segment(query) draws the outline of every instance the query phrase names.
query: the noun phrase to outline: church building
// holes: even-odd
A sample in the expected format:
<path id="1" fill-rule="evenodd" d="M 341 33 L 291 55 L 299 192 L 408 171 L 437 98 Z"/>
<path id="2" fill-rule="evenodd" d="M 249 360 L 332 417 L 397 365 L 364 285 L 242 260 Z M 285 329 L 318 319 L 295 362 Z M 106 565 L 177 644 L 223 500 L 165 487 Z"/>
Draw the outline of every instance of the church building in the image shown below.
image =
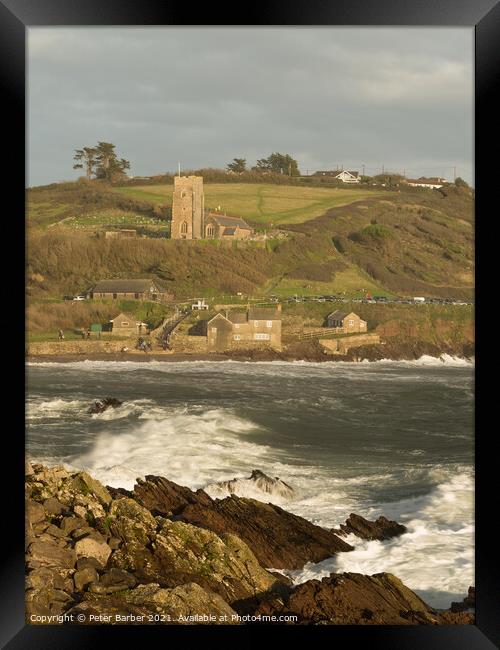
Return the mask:
<path id="1" fill-rule="evenodd" d="M 171 239 L 220 239 L 227 240 L 246 239 L 252 235 L 252 229 L 242 218 L 229 216 L 215 212 L 205 210 L 203 183 L 203 176 L 175 176 L 174 181 L 174 186 L 172 210 Z"/>

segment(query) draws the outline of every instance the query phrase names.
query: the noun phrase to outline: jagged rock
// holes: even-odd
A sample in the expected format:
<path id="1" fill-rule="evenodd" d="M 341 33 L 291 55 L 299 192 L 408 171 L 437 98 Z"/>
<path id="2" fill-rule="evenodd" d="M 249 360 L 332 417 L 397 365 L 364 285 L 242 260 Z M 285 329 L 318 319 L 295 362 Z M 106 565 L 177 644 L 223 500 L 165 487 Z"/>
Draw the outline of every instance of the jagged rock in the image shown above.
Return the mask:
<path id="1" fill-rule="evenodd" d="M 212 531 L 219 535 L 232 532 L 246 543 L 263 566 L 278 569 L 285 568 L 294 569 L 301 568 L 307 562 L 318 562 L 332 556 L 335 552 L 353 550 L 351 546 L 331 532 L 313 524 L 274 505 L 233 495 L 221 500 L 213 499 L 201 489 L 195 492 L 186 487 L 179 486 L 161 477 L 147 476 L 145 481 L 139 481 L 134 488 L 133 497 L 154 514 L 173 515 L 180 520 Z"/>
<path id="2" fill-rule="evenodd" d="M 181 522 L 174 522 L 160 517 L 156 520 L 147 509 L 131 499 L 124 498 L 113 502 L 109 514 L 109 525 L 113 534 L 124 542 L 112 555 L 112 566 L 130 571 L 142 582 L 156 582 L 163 587 L 172 587 L 185 582 L 194 582 L 219 594 L 228 601 L 249 596 L 256 592 L 263 592 L 278 584 L 278 580 L 262 568 L 250 550 L 242 541 L 231 535 L 217 535 L 210 531 Z"/>
<path id="3" fill-rule="evenodd" d="M 87 523 L 85 520 L 85 525 L 74 529 L 71 533 L 71 537 L 75 540 L 81 539 L 94 532 L 95 529 L 92 527 L 87 525 Z"/>
<path id="4" fill-rule="evenodd" d="M 69 516 L 62 519 L 60 524 L 60 528 L 64 531 L 65 535 L 70 535 L 74 531 L 80 528 L 87 527 L 87 522 L 84 518 L 80 517 L 75 517 Z"/>
<path id="5" fill-rule="evenodd" d="M 40 589 L 46 587 L 50 587 L 68 592 L 68 593 L 72 591 L 72 579 L 70 574 L 71 570 L 65 570 L 48 567 L 42 567 L 30 571 L 26 577 L 26 589 Z"/>
<path id="6" fill-rule="evenodd" d="M 469 586 L 467 596 L 460 602 L 451 602 L 450 612 L 455 613 L 465 612 L 469 609 L 475 609 L 475 589 L 473 586 Z"/>
<path id="7" fill-rule="evenodd" d="M 394 521 L 392 521 L 383 516 L 378 517 L 375 521 L 370 521 L 352 512 L 344 524 L 341 524 L 339 529 L 332 529 L 332 532 L 342 536 L 352 534 L 365 540 L 378 540 L 380 541 L 401 535 L 407 531 L 405 526 Z"/>
<path id="8" fill-rule="evenodd" d="M 147 475 L 146 480 L 138 479 L 131 496 L 152 513 L 166 516 L 180 512 L 184 507 L 190 504 L 199 504 L 203 506 L 210 506 L 213 500 L 201 489 L 195 492 L 186 487 L 178 485 L 162 477 Z"/>
<path id="9" fill-rule="evenodd" d="M 73 577 L 74 581 L 75 589 L 82 592 L 83 588 L 93 582 L 97 582 L 99 578 L 98 574 L 95 568 L 91 567 L 86 567 L 86 568 L 76 571 Z"/>
<path id="10" fill-rule="evenodd" d="M 115 408 L 121 406 L 123 402 L 115 398 L 108 397 L 101 400 L 95 401 L 89 408 L 87 412 L 90 414 L 97 414 L 101 413 L 110 408 Z"/>
<path id="11" fill-rule="evenodd" d="M 214 500 L 209 508 L 197 504 L 186 506 L 179 516 L 181 520 L 213 531 L 218 534 L 230 532 L 236 535 L 248 545 L 263 566 L 275 569 L 300 569 L 308 562 L 318 562 L 334 555 L 338 552 L 353 550 L 351 546 L 331 532 L 316 525 L 273 504 L 265 504 L 255 500 L 233 496 L 220 500 Z"/>
<path id="12" fill-rule="evenodd" d="M 72 597 L 64 591 L 59 589 L 55 589 L 51 587 L 44 587 L 39 589 L 28 589 L 25 596 L 26 610 L 26 615 L 28 622 L 31 615 L 57 615 L 63 613 L 73 601 Z"/>
<path id="13" fill-rule="evenodd" d="M 52 515 L 56 515 L 54 516 L 61 515 L 67 508 L 54 497 L 50 497 L 44 501 L 43 506 L 47 514 Z"/>
<path id="14" fill-rule="evenodd" d="M 125 584 L 129 587 L 133 587 L 138 583 L 134 576 L 130 573 L 121 569 L 113 568 L 109 570 L 101 576 L 100 583 L 105 585 L 120 584 Z"/>
<path id="15" fill-rule="evenodd" d="M 95 558 L 103 567 L 106 566 L 108 560 L 111 553 L 111 549 L 106 542 L 88 536 L 77 541 L 75 545 L 76 557 L 88 557 Z"/>
<path id="16" fill-rule="evenodd" d="M 28 568 L 36 569 L 44 566 L 60 568 L 73 568 L 76 562 L 76 555 L 74 549 L 65 548 L 52 541 L 44 541 L 38 539 L 29 545 L 27 552 L 27 564 Z"/>
<path id="17" fill-rule="evenodd" d="M 197 617 L 202 615 L 215 617 L 216 620 L 208 621 L 214 623 L 235 624 L 236 612 L 218 595 L 211 591 L 204 589 L 195 583 L 187 583 L 171 589 L 163 589 L 157 584 L 140 585 L 126 596 L 127 601 L 135 604 L 149 606 L 160 612 L 167 614 L 182 623 L 192 623 L 197 621 Z"/>
<path id="18" fill-rule="evenodd" d="M 76 505 L 73 509 L 74 512 L 77 517 L 85 520 L 86 522 L 87 509 L 84 507 L 80 505 Z"/>
<path id="19" fill-rule="evenodd" d="M 170 589 L 163 588 L 156 584 L 141 585 L 132 590 L 115 595 L 101 595 L 90 592 L 86 593 L 83 600 L 69 610 L 68 614 L 85 615 L 85 623 L 129 624 L 133 622 L 141 624 L 191 624 L 197 622 L 213 624 L 234 624 L 236 613 L 220 596 L 193 583 L 184 584 Z M 100 618 L 94 621 L 90 621 L 91 614 Z M 208 620 L 198 620 L 204 615 Z M 135 617 L 132 622 L 130 617 Z"/>
<path id="20" fill-rule="evenodd" d="M 82 570 L 88 568 L 92 568 L 102 572 L 103 568 L 99 561 L 92 557 L 82 557 L 77 559 L 76 566 L 76 570 Z"/>
<path id="21" fill-rule="evenodd" d="M 73 492 L 82 494 L 85 496 L 91 494 L 95 496 L 102 505 L 107 506 L 111 502 L 112 498 L 108 490 L 100 482 L 93 478 L 86 472 L 78 472 L 66 487 Z"/>
<path id="22" fill-rule="evenodd" d="M 31 525 L 41 522 L 45 521 L 46 514 L 43 505 L 37 502 L 32 499 L 29 499 L 26 506 L 27 520 Z"/>
<path id="23" fill-rule="evenodd" d="M 66 537 L 65 532 L 58 527 L 53 524 L 49 524 L 46 528 L 45 530 L 46 534 L 51 535 L 51 536 L 56 538 L 57 539 L 62 539 Z"/>
<path id="24" fill-rule="evenodd" d="M 437 625 L 443 623 L 438 614 L 394 576 L 387 573 L 381 573 L 371 576 L 353 573 L 332 574 L 321 580 L 311 580 L 298 586 L 282 600 L 262 599 L 261 603 L 253 610 L 254 614 L 294 615 L 298 617 L 296 623 L 357 625 L 364 624 L 392 625 L 431 624 Z"/>
<path id="25" fill-rule="evenodd" d="M 213 497 L 225 496 L 233 494 L 238 494 L 246 491 L 250 488 L 266 494 L 277 496 L 284 499 L 291 499 L 295 497 L 295 492 L 293 488 L 277 477 L 273 478 L 268 476 L 259 470 L 253 470 L 249 478 L 235 478 L 231 480 L 217 483 L 210 485 L 205 488 Z"/>

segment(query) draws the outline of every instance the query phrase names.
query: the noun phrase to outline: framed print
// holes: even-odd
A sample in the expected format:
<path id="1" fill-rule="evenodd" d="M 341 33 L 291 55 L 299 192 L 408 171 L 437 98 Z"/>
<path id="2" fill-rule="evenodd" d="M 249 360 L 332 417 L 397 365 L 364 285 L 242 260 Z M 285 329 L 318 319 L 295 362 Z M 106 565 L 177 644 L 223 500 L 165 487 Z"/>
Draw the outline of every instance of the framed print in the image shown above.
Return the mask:
<path id="1" fill-rule="evenodd" d="M 17 224 L 25 271 L 14 274 L 22 286 L 6 293 L 7 305 L 17 295 L 26 326 L 18 349 L 19 320 L 8 317 L 4 335 L 15 360 L 7 366 L 14 399 L 24 384 L 23 437 L 10 440 L 19 463 L 7 463 L 13 475 L 6 500 L 8 553 L 4 557 L 2 648 L 80 648 L 121 635 L 176 634 L 192 643 L 219 635 L 231 642 L 275 634 L 393 648 L 494 648 L 499 641 L 497 575 L 487 502 L 494 462 L 488 425 L 481 421 L 492 385 L 482 379 L 485 337 L 476 326 L 476 309 L 489 294 L 478 278 L 492 239 L 481 231 L 493 199 L 492 170 L 481 157 L 496 123 L 491 89 L 498 72 L 499 9 L 495 3 L 353 3 L 250 7 L 243 21 L 225 6 L 200 8 L 198 14 L 171 3 L 88 2 L 82 7 L 58 1 L 2 0 L 2 74 L 8 130 L 16 144 L 9 148 L 5 188 L 16 217 L 4 235 L 13 251 Z"/>

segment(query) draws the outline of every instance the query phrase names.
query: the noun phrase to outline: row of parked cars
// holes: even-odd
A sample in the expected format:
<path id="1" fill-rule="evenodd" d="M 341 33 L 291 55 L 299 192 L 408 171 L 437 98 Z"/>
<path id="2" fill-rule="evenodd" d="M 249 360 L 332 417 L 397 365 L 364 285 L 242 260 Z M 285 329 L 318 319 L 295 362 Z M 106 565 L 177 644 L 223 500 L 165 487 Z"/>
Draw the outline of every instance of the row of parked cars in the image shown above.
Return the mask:
<path id="1" fill-rule="evenodd" d="M 271 302 L 286 302 L 290 303 L 311 302 L 336 302 L 347 303 L 351 302 L 358 303 L 366 303 L 373 304 L 377 303 L 406 304 L 442 304 L 465 305 L 472 305 L 474 301 L 458 301 L 448 298 L 433 298 L 423 297 L 401 298 L 400 297 L 390 298 L 386 296 L 372 296 L 368 294 L 362 298 L 349 298 L 342 295 L 308 296 L 295 296 L 281 300 L 278 296 L 271 296 Z"/>

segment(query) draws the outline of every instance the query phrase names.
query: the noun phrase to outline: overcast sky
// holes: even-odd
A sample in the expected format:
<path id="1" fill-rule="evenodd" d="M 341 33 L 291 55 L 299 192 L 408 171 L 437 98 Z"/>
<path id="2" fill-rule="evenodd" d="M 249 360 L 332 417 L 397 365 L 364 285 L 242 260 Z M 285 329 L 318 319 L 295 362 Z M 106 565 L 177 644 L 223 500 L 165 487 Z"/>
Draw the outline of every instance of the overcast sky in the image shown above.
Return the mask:
<path id="1" fill-rule="evenodd" d="M 406 170 L 407 176 L 440 175 L 453 179 L 453 165 L 464 179 L 473 182 L 473 29 L 463 28 L 122 28 L 30 28 L 28 32 L 28 182 L 29 186 L 76 178 L 82 172 L 72 170 L 74 150 L 101 140 L 116 143 L 119 156 L 130 160 L 132 175 L 147 175 L 175 170 L 179 161 L 184 168 L 223 167 L 234 157 L 245 157 L 250 165 L 276 151 L 294 155 L 302 172 L 341 167 L 374 173 L 384 169 Z"/>

